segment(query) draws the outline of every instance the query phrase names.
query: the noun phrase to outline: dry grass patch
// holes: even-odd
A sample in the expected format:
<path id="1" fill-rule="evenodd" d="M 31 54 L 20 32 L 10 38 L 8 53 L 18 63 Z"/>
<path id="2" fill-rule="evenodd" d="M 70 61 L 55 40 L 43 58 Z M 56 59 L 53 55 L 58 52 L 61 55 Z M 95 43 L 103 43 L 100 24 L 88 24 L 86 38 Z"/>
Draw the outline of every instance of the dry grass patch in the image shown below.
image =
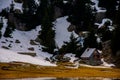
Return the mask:
<path id="1" fill-rule="evenodd" d="M 77 68 L 79 69 L 65 68 L 64 66 L 52 67 L 47 67 L 35 65 L 24 63 L 16 64 L 18 63 L 10 63 L 8 64 L 4 63 L 0 63 L 0 78 L 19 78 L 34 77 L 103 77 L 116 78 L 120 78 L 120 73 L 119 75 L 120 69 L 104 68 L 93 68 L 83 67 Z M 6 68 L 7 69 L 2 69 L 2 67 L 8 67 L 8 69 Z"/>

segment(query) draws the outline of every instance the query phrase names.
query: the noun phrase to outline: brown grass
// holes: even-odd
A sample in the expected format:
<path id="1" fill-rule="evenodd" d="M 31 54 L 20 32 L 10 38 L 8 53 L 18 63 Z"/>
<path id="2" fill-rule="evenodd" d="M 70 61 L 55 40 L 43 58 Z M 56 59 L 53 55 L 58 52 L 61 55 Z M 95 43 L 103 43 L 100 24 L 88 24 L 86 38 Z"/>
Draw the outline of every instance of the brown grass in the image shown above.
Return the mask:
<path id="1" fill-rule="evenodd" d="M 35 77 L 101 77 L 116 78 L 120 78 L 120 69 L 106 68 L 95 68 L 81 67 L 77 69 L 65 68 L 64 66 L 52 67 L 36 66 L 38 65 L 24 64 L 10 63 L 8 64 L 4 63 L 0 63 L 0 78 L 20 78 Z"/>

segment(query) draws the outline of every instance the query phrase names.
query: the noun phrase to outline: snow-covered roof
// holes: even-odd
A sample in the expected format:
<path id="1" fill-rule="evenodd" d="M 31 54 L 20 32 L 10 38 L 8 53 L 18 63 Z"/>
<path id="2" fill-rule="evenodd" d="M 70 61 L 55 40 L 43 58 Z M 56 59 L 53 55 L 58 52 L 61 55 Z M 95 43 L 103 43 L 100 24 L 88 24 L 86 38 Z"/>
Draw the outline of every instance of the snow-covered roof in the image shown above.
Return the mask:
<path id="1" fill-rule="evenodd" d="M 95 50 L 97 48 L 87 48 L 81 56 L 82 57 L 88 57 L 86 58 L 90 57 Z"/>

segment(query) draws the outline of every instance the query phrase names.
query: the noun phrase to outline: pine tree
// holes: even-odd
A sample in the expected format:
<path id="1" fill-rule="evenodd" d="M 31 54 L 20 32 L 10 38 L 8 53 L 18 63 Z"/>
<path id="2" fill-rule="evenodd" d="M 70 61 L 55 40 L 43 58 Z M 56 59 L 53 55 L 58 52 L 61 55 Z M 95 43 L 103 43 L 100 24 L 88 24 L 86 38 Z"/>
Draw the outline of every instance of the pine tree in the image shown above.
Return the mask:
<path id="1" fill-rule="evenodd" d="M 78 39 L 74 37 L 73 32 L 70 37 L 70 41 L 68 42 L 64 42 L 64 44 L 61 49 L 60 48 L 61 53 L 72 53 L 78 55 L 76 54 L 81 54 L 77 51 L 80 51 L 81 47 L 78 40 L 76 40 Z"/>

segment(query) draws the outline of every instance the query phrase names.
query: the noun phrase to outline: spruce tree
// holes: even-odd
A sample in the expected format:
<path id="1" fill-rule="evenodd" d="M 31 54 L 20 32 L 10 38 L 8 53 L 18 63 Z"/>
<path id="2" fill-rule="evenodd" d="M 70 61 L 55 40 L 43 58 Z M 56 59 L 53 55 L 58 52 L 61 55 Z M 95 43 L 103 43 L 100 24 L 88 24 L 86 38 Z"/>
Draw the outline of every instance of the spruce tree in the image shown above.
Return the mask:
<path id="1" fill-rule="evenodd" d="M 71 13 L 72 12 L 69 16 L 68 19 L 69 23 L 70 21 L 72 25 L 73 23 L 76 27 L 76 30 L 79 31 L 84 30 L 88 30 L 88 27 L 90 27 L 92 23 L 93 26 L 93 24 L 94 18 L 92 12 L 92 10 L 90 6 L 91 2 L 90 0 L 75 0 L 73 6 Z"/>
<path id="2" fill-rule="evenodd" d="M 50 52 L 48 53 L 53 53 L 53 51 L 55 47 L 55 40 L 54 39 L 55 35 L 55 31 L 53 29 L 53 22 L 52 24 L 53 19 L 53 15 L 51 11 L 52 11 L 52 9 L 51 5 L 47 2 L 49 0 L 41 0 L 41 10 L 42 8 L 41 13 L 42 17 L 41 22 L 41 27 L 42 31 L 41 29 L 39 37 L 41 39 L 41 43 L 44 47 L 43 46 L 43 51 Z"/>
<path id="3" fill-rule="evenodd" d="M 9 38 L 13 37 L 11 35 L 12 31 L 14 31 L 15 27 L 13 23 L 10 23 L 8 20 L 7 24 L 8 24 L 6 28 L 5 32 L 3 36 L 6 37 L 11 37 Z"/>
<path id="4" fill-rule="evenodd" d="M 35 2 L 35 0 L 23 0 L 23 6 L 22 4 L 23 13 L 26 14 L 32 15 L 35 14 L 36 11 L 38 6 Z"/>
<path id="5" fill-rule="evenodd" d="M 112 42 L 112 46 L 111 46 L 114 57 L 116 54 L 116 52 L 120 50 L 120 36 L 119 38 L 120 34 L 120 26 L 118 26 L 115 30 L 113 35 Z"/>
<path id="6" fill-rule="evenodd" d="M 116 14 L 116 10 L 117 0 L 99 0 L 99 6 L 102 7 L 106 8 L 107 12 L 106 10 L 106 17 L 112 19 L 116 18 L 114 17 L 116 16 L 112 16 Z"/>
<path id="7" fill-rule="evenodd" d="M 76 40 L 78 39 L 74 37 L 73 32 L 70 37 L 70 41 L 66 42 L 68 41 L 64 42 L 64 44 L 61 49 L 60 48 L 61 53 L 72 53 L 77 55 L 78 53 L 79 55 L 79 52 L 81 48 L 81 47 L 78 40 Z"/>
<path id="8" fill-rule="evenodd" d="M 14 8 L 15 4 L 14 5 L 13 0 L 10 5 L 10 12 L 14 12 Z"/>
<path id="9" fill-rule="evenodd" d="M 87 36 L 89 37 L 85 38 L 84 45 L 85 48 L 89 48 L 87 47 L 92 48 L 97 48 L 97 43 L 96 39 L 95 34 L 96 33 L 92 32 Z"/>
<path id="10" fill-rule="evenodd" d="M 1 18 L 0 23 L 0 39 L 2 35 L 1 30 L 3 26 L 3 18 Z"/>

